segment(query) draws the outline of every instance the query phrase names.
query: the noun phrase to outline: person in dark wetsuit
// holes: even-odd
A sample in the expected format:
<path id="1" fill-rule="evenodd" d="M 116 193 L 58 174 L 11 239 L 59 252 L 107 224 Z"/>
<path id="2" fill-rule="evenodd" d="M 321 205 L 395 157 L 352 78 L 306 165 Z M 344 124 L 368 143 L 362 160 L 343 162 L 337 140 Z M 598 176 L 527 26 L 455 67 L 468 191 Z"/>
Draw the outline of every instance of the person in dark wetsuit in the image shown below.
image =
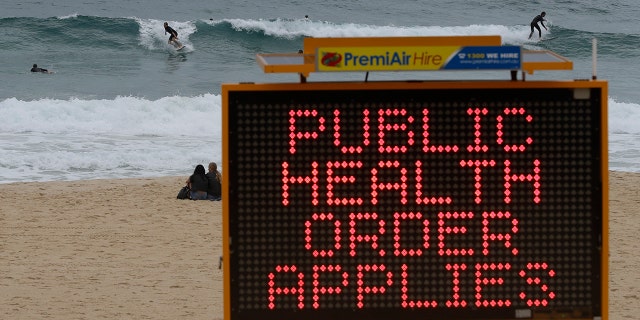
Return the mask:
<path id="1" fill-rule="evenodd" d="M 170 35 L 168 42 L 170 44 L 172 44 L 172 42 L 175 42 L 175 45 L 179 46 L 178 47 L 182 46 L 180 42 L 178 40 L 178 35 L 177 31 L 170 27 L 167 22 L 164 22 L 165 35 L 167 33 L 171 34 Z"/>
<path id="2" fill-rule="evenodd" d="M 536 16 L 532 21 L 530 25 L 531 29 L 531 32 L 528 38 L 531 39 L 532 36 L 534 32 L 534 28 L 538 30 L 539 36 L 541 39 L 541 30 L 537 23 L 539 23 L 546 29 L 544 30 L 548 30 L 546 26 L 544 25 L 543 21 L 547 21 L 544 18 L 546 14 L 547 13 L 543 11 L 541 14 Z"/>
<path id="3" fill-rule="evenodd" d="M 41 68 L 38 67 L 37 64 L 33 64 L 33 65 L 30 71 L 33 72 L 49 73 L 49 71 L 47 69 Z"/>

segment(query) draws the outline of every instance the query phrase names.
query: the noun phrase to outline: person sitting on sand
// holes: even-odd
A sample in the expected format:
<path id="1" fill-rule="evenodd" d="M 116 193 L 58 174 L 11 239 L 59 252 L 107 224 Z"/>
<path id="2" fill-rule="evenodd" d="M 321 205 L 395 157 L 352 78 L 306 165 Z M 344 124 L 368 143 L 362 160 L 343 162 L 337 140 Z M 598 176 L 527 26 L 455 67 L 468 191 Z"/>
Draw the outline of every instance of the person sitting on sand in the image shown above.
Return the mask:
<path id="1" fill-rule="evenodd" d="M 210 162 L 208 168 L 209 172 L 205 175 L 208 177 L 208 200 L 219 201 L 221 200 L 221 182 L 222 178 L 221 174 L 217 169 L 217 164 L 214 162 Z"/>
<path id="2" fill-rule="evenodd" d="M 187 186 L 191 189 L 191 200 L 207 200 L 208 179 L 205 172 L 204 166 L 199 164 L 195 168 L 193 173 L 186 181 Z"/>

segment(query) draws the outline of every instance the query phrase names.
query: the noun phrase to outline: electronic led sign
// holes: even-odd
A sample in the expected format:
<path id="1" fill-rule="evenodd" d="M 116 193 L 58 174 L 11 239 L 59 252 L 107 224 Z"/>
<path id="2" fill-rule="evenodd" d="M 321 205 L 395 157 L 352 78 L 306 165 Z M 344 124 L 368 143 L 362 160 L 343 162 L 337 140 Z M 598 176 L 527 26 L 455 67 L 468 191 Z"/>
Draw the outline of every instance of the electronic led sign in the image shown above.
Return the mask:
<path id="1" fill-rule="evenodd" d="M 223 85 L 225 140 L 225 280 L 226 316 L 233 320 L 276 319 L 507 319 L 552 317 L 592 319 L 601 316 L 603 288 L 603 232 L 606 162 L 603 127 L 606 123 L 606 82 L 486 82 L 338 84 Z"/>

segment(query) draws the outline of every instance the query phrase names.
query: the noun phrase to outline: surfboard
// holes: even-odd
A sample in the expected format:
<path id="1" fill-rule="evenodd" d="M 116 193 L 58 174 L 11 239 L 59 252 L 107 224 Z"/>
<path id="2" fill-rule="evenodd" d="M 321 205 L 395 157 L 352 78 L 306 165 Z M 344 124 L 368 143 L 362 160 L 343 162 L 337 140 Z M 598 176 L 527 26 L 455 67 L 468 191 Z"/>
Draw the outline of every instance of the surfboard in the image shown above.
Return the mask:
<path id="1" fill-rule="evenodd" d="M 184 45 L 180 45 L 182 46 L 176 48 L 177 51 L 179 51 L 183 49 L 184 48 L 186 47 Z"/>
<path id="2" fill-rule="evenodd" d="M 46 70 L 48 71 L 41 70 L 43 71 L 31 71 L 31 73 L 36 73 L 51 74 L 55 73 L 55 72 L 51 70 Z"/>
<path id="3" fill-rule="evenodd" d="M 543 38 L 539 40 L 542 41 L 552 40 L 558 37 L 550 37 L 548 38 Z"/>
<path id="4" fill-rule="evenodd" d="M 176 50 L 180 50 L 184 48 L 184 45 L 180 42 L 176 40 L 174 40 L 171 44 Z"/>

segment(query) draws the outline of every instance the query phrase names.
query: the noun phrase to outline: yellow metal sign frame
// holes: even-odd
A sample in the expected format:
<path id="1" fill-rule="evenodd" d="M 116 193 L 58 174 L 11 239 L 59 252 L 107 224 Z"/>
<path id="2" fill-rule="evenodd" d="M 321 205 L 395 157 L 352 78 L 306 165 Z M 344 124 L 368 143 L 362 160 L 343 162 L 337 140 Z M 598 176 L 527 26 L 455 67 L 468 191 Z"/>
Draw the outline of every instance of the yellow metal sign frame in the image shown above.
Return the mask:
<path id="1" fill-rule="evenodd" d="M 602 319 L 608 319 L 608 262 L 609 248 L 608 231 L 609 227 L 608 220 L 609 211 L 608 142 L 607 136 L 608 128 L 607 116 L 608 100 L 608 82 L 600 80 L 569 80 L 565 81 L 455 81 L 381 82 L 322 82 L 301 84 L 297 83 L 277 83 L 255 84 L 251 83 L 235 84 L 222 84 L 222 132 L 229 132 L 233 130 L 228 123 L 229 113 L 229 92 L 248 91 L 257 91 L 336 90 L 377 90 L 412 89 L 416 90 L 425 89 L 526 89 L 561 89 L 574 90 L 574 95 L 579 95 L 586 90 L 593 88 L 602 89 L 600 98 L 601 104 L 600 134 L 601 145 L 600 164 L 602 196 L 602 222 L 601 231 L 602 237 L 600 257 L 601 265 L 600 283 L 601 287 L 601 309 Z M 229 180 L 225 179 L 222 184 L 223 190 L 223 210 L 222 215 L 223 237 L 223 257 L 230 257 L 230 242 L 229 217 L 230 211 Z M 223 281 L 224 303 L 224 319 L 231 319 L 230 302 L 231 298 L 230 259 L 223 259 L 224 273 Z M 229 137 L 226 133 L 223 137 L 223 168 L 231 167 L 228 152 L 230 144 Z M 572 318 L 569 314 L 549 315 L 553 318 L 557 317 Z"/>

